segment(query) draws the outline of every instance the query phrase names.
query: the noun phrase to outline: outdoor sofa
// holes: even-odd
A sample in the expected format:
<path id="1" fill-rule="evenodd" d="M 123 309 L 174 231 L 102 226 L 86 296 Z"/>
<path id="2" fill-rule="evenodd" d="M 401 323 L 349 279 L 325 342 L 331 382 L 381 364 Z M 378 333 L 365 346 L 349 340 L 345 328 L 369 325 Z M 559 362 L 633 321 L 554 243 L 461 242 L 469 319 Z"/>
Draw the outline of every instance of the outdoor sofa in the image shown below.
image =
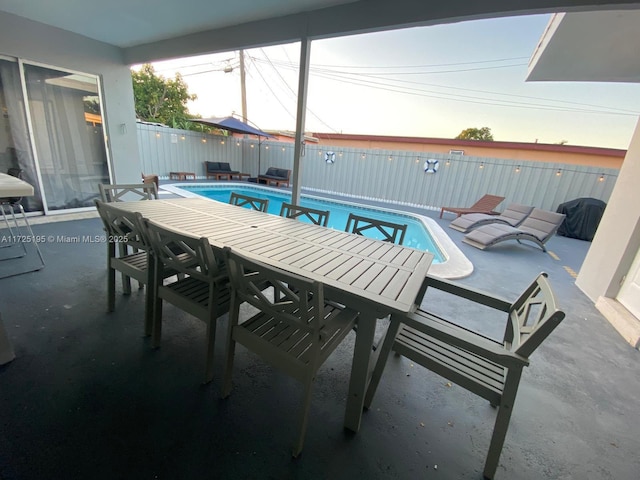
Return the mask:
<path id="1" fill-rule="evenodd" d="M 291 170 L 272 167 L 267 169 L 266 173 L 258 176 L 258 183 L 263 183 L 269 185 L 273 182 L 278 187 L 285 183 L 287 187 L 289 186 Z"/>
<path id="2" fill-rule="evenodd" d="M 230 164 L 227 162 L 217 162 L 205 161 L 205 171 L 207 179 L 214 178 L 217 180 L 225 179 L 230 180 L 235 176 L 241 179 L 244 177 L 249 177 L 249 174 L 238 172 L 240 171 L 231 170 Z"/>

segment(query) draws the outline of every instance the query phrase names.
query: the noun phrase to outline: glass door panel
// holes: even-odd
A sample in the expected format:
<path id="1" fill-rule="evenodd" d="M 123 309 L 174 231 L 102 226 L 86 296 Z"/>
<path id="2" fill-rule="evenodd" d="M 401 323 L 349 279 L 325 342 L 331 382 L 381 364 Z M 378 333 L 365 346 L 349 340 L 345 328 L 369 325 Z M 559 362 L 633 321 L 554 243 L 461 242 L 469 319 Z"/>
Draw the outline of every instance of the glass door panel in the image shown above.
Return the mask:
<path id="1" fill-rule="evenodd" d="M 46 206 L 46 210 L 58 210 L 94 206 L 93 199 L 98 197 L 98 183 L 109 183 L 108 165 L 103 130 L 98 80 L 95 76 L 68 72 L 24 63 L 24 71 L 31 123 Z"/>
<path id="2" fill-rule="evenodd" d="M 22 178 L 34 187 L 35 195 L 31 197 L 24 197 L 21 203 L 26 211 L 42 211 L 43 207 L 35 162 L 29 138 L 23 93 L 18 62 L 0 57 L 0 172 L 7 173 L 9 169 L 22 169 Z"/>

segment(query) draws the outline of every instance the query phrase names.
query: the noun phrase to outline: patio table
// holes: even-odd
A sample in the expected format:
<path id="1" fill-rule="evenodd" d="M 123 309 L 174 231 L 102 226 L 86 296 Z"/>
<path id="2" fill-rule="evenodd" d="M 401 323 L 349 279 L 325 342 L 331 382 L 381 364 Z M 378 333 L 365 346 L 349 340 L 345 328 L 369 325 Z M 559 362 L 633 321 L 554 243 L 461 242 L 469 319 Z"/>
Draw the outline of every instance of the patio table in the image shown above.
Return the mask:
<path id="1" fill-rule="evenodd" d="M 430 253 L 373 239 L 206 199 L 184 198 L 139 202 L 120 202 L 115 207 L 140 213 L 143 217 L 166 226 L 197 237 L 207 237 L 213 246 L 221 248 L 227 246 L 248 257 L 323 283 L 326 297 L 360 311 L 345 417 L 345 427 L 355 432 L 359 430 L 365 393 L 375 359 L 375 353 L 372 348 L 377 320 L 393 313 L 407 313 L 414 308 L 414 303 L 423 286 L 424 280 L 433 259 Z"/>

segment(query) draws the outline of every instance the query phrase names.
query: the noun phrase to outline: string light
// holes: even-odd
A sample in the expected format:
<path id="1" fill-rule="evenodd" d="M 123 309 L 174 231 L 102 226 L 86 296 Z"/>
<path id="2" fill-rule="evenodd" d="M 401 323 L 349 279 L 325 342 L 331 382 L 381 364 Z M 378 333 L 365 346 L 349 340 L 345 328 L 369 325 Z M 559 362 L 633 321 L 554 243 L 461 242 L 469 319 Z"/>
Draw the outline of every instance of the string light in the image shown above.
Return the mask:
<path id="1" fill-rule="evenodd" d="M 160 138 L 161 136 L 162 135 L 158 132 L 154 135 L 156 135 L 156 138 Z"/>
<path id="2" fill-rule="evenodd" d="M 224 140 L 220 140 L 220 144 L 223 145 L 225 144 L 225 141 Z"/>
<path id="3" fill-rule="evenodd" d="M 555 175 L 557 176 L 561 176 L 562 172 L 561 169 L 558 169 Z"/>
<path id="4" fill-rule="evenodd" d="M 599 182 L 603 182 L 605 179 L 605 175 L 603 174 L 601 174 L 598 180 Z"/>
<path id="5" fill-rule="evenodd" d="M 479 165 L 479 169 L 483 169 L 484 167 L 484 162 L 483 162 Z"/>
<path id="6" fill-rule="evenodd" d="M 389 161 L 392 161 L 393 159 L 392 155 L 391 157 L 390 155 L 388 158 Z"/>
<path id="7" fill-rule="evenodd" d="M 447 159 L 445 163 L 445 166 L 448 166 L 446 167 L 450 166 L 451 161 L 448 159 Z"/>
<path id="8" fill-rule="evenodd" d="M 365 159 L 366 155 L 364 152 L 361 154 L 361 158 L 364 159 Z"/>
<path id="9" fill-rule="evenodd" d="M 186 140 L 186 136 L 185 135 L 181 135 L 181 140 Z"/>
<path id="10" fill-rule="evenodd" d="M 202 142 L 203 143 L 207 143 L 207 139 L 204 137 L 203 136 L 201 140 Z"/>
<path id="11" fill-rule="evenodd" d="M 520 171 L 520 166 L 518 165 L 515 170 L 516 173 L 519 173 Z"/>

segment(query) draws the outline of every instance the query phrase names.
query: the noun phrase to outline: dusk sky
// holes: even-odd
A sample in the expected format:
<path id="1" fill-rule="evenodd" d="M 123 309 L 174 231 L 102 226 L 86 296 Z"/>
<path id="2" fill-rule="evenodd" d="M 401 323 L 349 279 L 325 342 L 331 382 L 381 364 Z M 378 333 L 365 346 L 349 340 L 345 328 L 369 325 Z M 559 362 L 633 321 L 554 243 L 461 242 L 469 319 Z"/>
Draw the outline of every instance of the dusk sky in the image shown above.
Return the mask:
<path id="1" fill-rule="evenodd" d="M 627 148 L 640 114 L 640 85 L 619 83 L 557 82 L 525 82 L 528 62 L 549 20 L 549 14 L 467 22 L 313 41 L 311 45 L 311 64 L 306 123 L 306 132 L 340 133 L 452 138 L 468 127 L 490 127 L 496 141 L 555 143 L 564 141 L 572 145 Z M 295 130 L 297 75 L 299 43 L 245 51 L 247 83 L 247 116 L 252 124 L 266 130 Z M 156 73 L 172 78 L 179 71 L 198 100 L 189 103 L 189 112 L 206 117 L 241 114 L 241 95 L 238 51 L 155 63 Z M 225 67 L 232 67 L 233 71 L 225 73 Z"/>

